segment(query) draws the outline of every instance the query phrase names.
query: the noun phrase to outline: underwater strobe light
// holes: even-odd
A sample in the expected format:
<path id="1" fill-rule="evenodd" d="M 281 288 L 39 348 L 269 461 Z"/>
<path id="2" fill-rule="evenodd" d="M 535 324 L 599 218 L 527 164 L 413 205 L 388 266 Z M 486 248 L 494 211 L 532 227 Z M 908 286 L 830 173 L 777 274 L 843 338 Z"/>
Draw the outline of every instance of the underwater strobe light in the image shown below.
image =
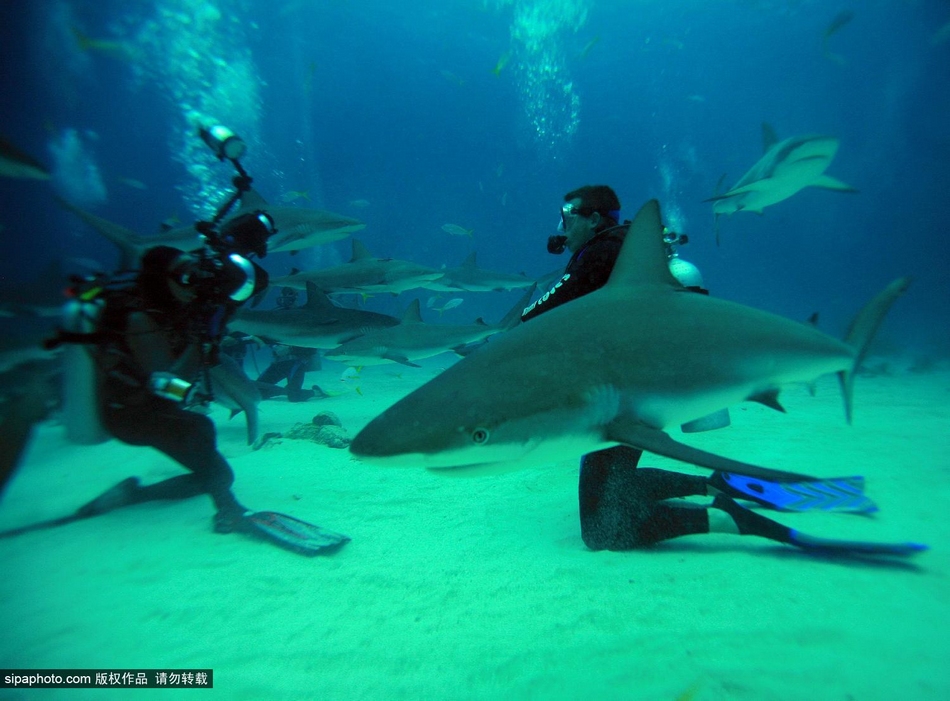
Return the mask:
<path id="1" fill-rule="evenodd" d="M 243 156 L 247 148 L 245 142 L 229 128 L 220 124 L 207 127 L 199 127 L 199 135 L 217 157 L 221 160 L 227 159 L 235 162 Z"/>

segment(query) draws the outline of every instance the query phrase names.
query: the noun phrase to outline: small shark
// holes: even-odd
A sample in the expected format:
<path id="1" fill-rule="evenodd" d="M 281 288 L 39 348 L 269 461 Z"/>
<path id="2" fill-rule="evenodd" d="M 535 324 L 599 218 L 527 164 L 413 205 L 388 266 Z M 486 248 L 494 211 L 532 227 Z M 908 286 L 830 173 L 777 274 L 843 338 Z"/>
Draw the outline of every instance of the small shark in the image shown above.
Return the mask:
<path id="1" fill-rule="evenodd" d="M 718 216 L 731 214 L 738 211 L 748 211 L 760 214 L 765 207 L 787 199 L 804 188 L 810 186 L 845 192 L 858 192 L 856 189 L 824 173 L 834 157 L 839 145 L 838 138 L 816 135 L 792 137 L 779 141 L 770 125 L 762 123 L 764 154 L 748 172 L 725 194 L 718 194 L 704 201 L 713 202 L 713 210 L 718 222 Z"/>
<path id="2" fill-rule="evenodd" d="M 523 289 L 534 285 L 535 281 L 522 274 L 513 274 L 479 269 L 476 264 L 476 253 L 472 251 L 459 267 L 443 270 L 444 276 L 421 286 L 427 289 L 438 291 L 471 291 L 475 292 L 484 291 L 507 291 L 517 289 Z"/>
<path id="3" fill-rule="evenodd" d="M 240 201 L 241 205 L 235 216 L 261 209 L 271 216 L 277 232 L 267 240 L 267 253 L 282 252 L 295 253 L 302 249 L 343 239 L 353 232 L 361 230 L 367 225 L 363 221 L 326 211 L 299 207 L 270 205 L 253 189 L 242 194 Z"/>
<path id="4" fill-rule="evenodd" d="M 671 438 L 665 431 L 748 399 L 781 411 L 778 388 L 788 382 L 809 382 L 826 373 L 838 374 L 850 423 L 853 378 L 872 337 L 889 308 L 910 283 L 904 278 L 894 281 L 858 314 L 843 342 L 810 326 L 739 304 L 686 291 L 669 271 L 658 202 L 652 200 L 643 206 L 633 222 L 608 283 L 603 288 L 550 311 L 493 340 L 375 417 L 354 439 L 349 449 L 359 458 L 384 464 L 402 464 L 437 468 L 497 469 L 503 466 L 543 465 L 620 444 L 624 444 L 703 467 L 777 481 L 794 481 L 807 476 L 744 463 L 690 447 Z"/>
<path id="5" fill-rule="evenodd" d="M 360 241 L 352 239 L 352 257 L 349 262 L 332 268 L 306 272 L 298 272 L 287 276 L 271 279 L 270 285 L 276 287 L 290 287 L 298 289 L 305 289 L 308 282 L 312 282 L 321 290 L 328 294 L 350 293 L 363 294 L 383 292 L 396 293 L 417 288 L 442 276 L 444 272 L 408 261 L 373 257 L 368 250 Z"/>
<path id="6" fill-rule="evenodd" d="M 259 425 L 258 406 L 262 399 L 260 392 L 255 383 L 250 380 L 238 362 L 229 356 L 221 354 L 219 358 L 219 364 L 209 369 L 214 397 L 216 401 L 231 410 L 231 418 L 242 411 L 245 413 L 247 428 L 247 444 L 251 445 L 256 441 L 259 431 Z"/>
<path id="7" fill-rule="evenodd" d="M 340 307 L 332 303 L 328 297 L 311 282 L 306 284 L 307 300 L 301 308 L 265 310 L 240 309 L 228 325 L 228 329 L 264 338 L 288 345 L 322 349 L 334 348 L 363 334 L 378 329 L 393 326 L 400 322 L 397 318 L 387 315 L 363 310 Z"/>
<path id="8" fill-rule="evenodd" d="M 489 337 L 512 328 L 520 322 L 520 316 L 534 291 L 532 286 L 497 325 L 488 325 L 480 318 L 472 325 L 425 324 L 421 319 L 419 299 L 413 300 L 399 325 L 370 332 L 325 353 L 325 358 L 356 366 L 376 365 L 388 363 L 399 363 L 414 367 L 419 367 L 411 361 L 423 359 L 451 351 L 463 356 L 469 352 L 467 346 L 482 342 Z"/>
<path id="9" fill-rule="evenodd" d="M 0 176 L 21 179 L 36 179 L 47 180 L 51 178 L 49 170 L 38 161 L 0 136 Z"/>

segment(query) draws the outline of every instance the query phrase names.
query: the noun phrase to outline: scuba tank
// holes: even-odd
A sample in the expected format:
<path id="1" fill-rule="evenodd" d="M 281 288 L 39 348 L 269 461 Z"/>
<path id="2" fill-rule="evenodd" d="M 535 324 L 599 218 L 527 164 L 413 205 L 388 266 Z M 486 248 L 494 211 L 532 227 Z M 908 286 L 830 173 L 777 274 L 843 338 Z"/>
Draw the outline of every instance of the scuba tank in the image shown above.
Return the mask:
<path id="1" fill-rule="evenodd" d="M 83 343 L 66 343 L 63 352 L 63 419 L 68 439 L 75 443 L 86 445 L 98 444 L 108 440 L 109 436 L 102 424 L 100 417 L 97 386 L 98 382 L 96 364 L 89 346 Z M 79 297 L 67 302 L 63 307 L 61 318 L 63 332 L 79 334 L 93 334 L 105 303 L 100 299 L 87 300 Z"/>
<path id="2" fill-rule="evenodd" d="M 702 276 L 697 266 L 680 258 L 674 246 L 677 243 L 685 243 L 684 236 L 670 232 L 665 234 L 664 239 L 667 245 L 667 251 L 669 258 L 669 268 L 671 273 L 684 287 L 705 290 Z M 731 421 L 728 409 L 724 408 L 711 414 L 699 418 L 681 425 L 681 430 L 686 433 L 702 432 L 726 427 L 730 425 Z"/>

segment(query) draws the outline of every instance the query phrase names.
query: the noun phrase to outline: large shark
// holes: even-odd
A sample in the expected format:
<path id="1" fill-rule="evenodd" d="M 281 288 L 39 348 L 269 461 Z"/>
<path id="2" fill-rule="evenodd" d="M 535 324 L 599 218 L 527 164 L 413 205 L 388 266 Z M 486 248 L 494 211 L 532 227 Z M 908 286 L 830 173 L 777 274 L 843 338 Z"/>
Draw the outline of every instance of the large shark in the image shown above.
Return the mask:
<path id="1" fill-rule="evenodd" d="M 365 228 L 366 224 L 359 220 L 323 210 L 289 206 L 270 205 L 253 189 L 242 194 L 240 201 L 241 205 L 235 216 L 258 210 L 266 211 L 273 219 L 276 231 L 267 241 L 267 253 L 288 252 L 295 253 L 300 250 L 342 239 L 354 232 Z"/>
<path id="2" fill-rule="evenodd" d="M 120 252 L 119 267 L 124 270 L 137 269 L 142 256 L 150 248 L 161 245 L 174 247 L 186 251 L 194 251 L 203 247 L 205 240 L 193 226 L 169 228 L 154 236 L 143 236 L 127 228 L 84 210 L 57 196 L 57 201 L 66 209 L 70 211 L 116 246 Z"/>
<path id="3" fill-rule="evenodd" d="M 506 291 L 531 287 L 536 282 L 523 274 L 514 274 L 502 272 L 496 272 L 479 268 L 476 264 L 476 253 L 472 251 L 459 267 L 442 270 L 443 276 L 433 281 L 425 283 L 423 287 L 430 290 L 455 292 L 460 291 Z"/>
<path id="4" fill-rule="evenodd" d="M 497 325 L 489 325 L 479 318 L 474 324 L 464 325 L 430 324 L 422 322 L 419 300 L 413 300 L 400 325 L 367 333 L 325 353 L 325 358 L 335 360 L 356 366 L 375 365 L 387 363 L 399 363 L 411 366 L 417 366 L 412 361 L 424 359 L 450 351 L 463 355 L 468 354 L 470 344 L 480 343 L 489 337 L 516 326 L 534 291 L 533 285 L 518 301 Z"/>
<path id="5" fill-rule="evenodd" d="M 825 373 L 838 373 L 850 423 L 853 377 L 871 338 L 890 306 L 909 284 L 905 278 L 894 281 L 859 313 L 843 342 L 810 326 L 749 307 L 687 291 L 669 272 L 658 202 L 646 203 L 634 220 L 608 283 L 601 289 L 552 310 L 494 339 L 376 417 L 355 437 L 350 447 L 353 455 L 368 461 L 436 468 L 490 468 L 551 463 L 621 443 L 703 467 L 778 481 L 801 480 L 805 475 L 766 468 L 726 458 L 679 443 L 663 432 L 748 399 L 782 411 L 777 398 L 781 384 L 810 381 Z"/>
<path id="6" fill-rule="evenodd" d="M 337 306 L 311 282 L 307 284 L 307 301 L 301 308 L 265 310 L 240 309 L 228 325 L 229 329 L 290 345 L 322 349 L 331 349 L 373 330 L 393 326 L 399 323 L 398 319 L 388 315 L 356 309 L 351 309 Z"/>
<path id="7" fill-rule="evenodd" d="M 443 275 L 442 271 L 408 261 L 395 259 L 374 258 L 360 241 L 352 239 L 352 257 L 349 262 L 332 268 L 306 272 L 298 272 L 287 276 L 271 279 L 270 285 L 276 287 L 284 286 L 304 290 L 309 281 L 328 294 L 350 293 L 363 294 L 384 292 L 397 293 L 420 287 L 424 283 L 438 279 Z"/>
<path id="8" fill-rule="evenodd" d="M 713 202 L 713 210 L 716 216 L 731 214 L 738 211 L 748 211 L 761 214 L 764 208 L 788 198 L 806 187 L 810 186 L 845 192 L 858 192 L 855 188 L 825 174 L 838 149 L 839 139 L 828 136 L 814 135 L 790 137 L 779 141 L 770 125 L 762 123 L 764 156 L 728 191 L 705 200 Z"/>

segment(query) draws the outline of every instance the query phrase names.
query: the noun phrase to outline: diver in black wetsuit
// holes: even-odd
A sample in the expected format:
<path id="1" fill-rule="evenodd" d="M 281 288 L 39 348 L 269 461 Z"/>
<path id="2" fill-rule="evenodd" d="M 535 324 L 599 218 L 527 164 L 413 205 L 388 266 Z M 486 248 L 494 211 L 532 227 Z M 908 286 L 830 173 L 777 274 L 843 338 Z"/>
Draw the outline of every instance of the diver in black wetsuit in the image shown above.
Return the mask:
<path id="1" fill-rule="evenodd" d="M 303 389 L 303 383 L 308 371 L 319 369 L 318 349 L 275 343 L 270 346 L 274 357 L 272 363 L 257 377 L 258 386 L 265 398 L 286 394 L 289 402 L 302 402 L 317 396 L 319 388 L 315 386 L 309 389 Z M 284 287 L 277 300 L 277 308 L 287 310 L 291 309 L 296 305 L 298 294 L 294 288 Z M 286 388 L 280 388 L 276 383 L 286 378 Z M 325 396 L 320 390 L 321 396 Z"/>
<path id="2" fill-rule="evenodd" d="M 583 456 L 580 469 L 579 496 L 581 531 L 585 545 L 594 550 L 623 550 L 650 545 L 660 541 L 686 535 L 719 532 L 759 536 L 802 547 L 817 547 L 813 538 L 806 544 L 806 536 L 740 506 L 733 498 L 753 501 L 764 507 L 803 510 L 810 508 L 864 513 L 877 509 L 861 492 L 864 483 L 857 477 L 782 485 L 718 472 L 708 478 L 653 468 L 637 467 L 643 451 L 623 444 Z M 614 191 L 608 186 L 585 186 L 565 194 L 558 236 L 549 237 L 548 251 L 557 255 L 567 249 L 573 253 L 562 277 L 552 289 L 523 311 L 523 321 L 596 290 L 607 283 L 630 224 L 618 224 L 620 203 Z M 700 495 L 716 496 L 709 509 L 689 504 L 675 506 L 665 500 Z M 809 505 L 807 499 L 792 507 L 790 486 L 807 493 L 815 487 L 817 500 Z M 819 494 L 828 489 L 842 498 L 836 505 L 822 501 Z M 709 294 L 706 290 L 684 279 L 683 285 L 696 293 Z M 841 549 L 838 542 L 825 541 L 823 546 Z"/>
<path id="3" fill-rule="evenodd" d="M 207 492 L 216 506 L 214 530 L 225 533 L 235 530 L 248 509 L 241 505 L 230 490 L 235 477 L 230 466 L 217 449 L 215 426 L 207 416 L 187 410 L 210 400 L 208 371 L 214 366 L 226 320 L 242 300 L 266 285 L 266 272 L 255 266 L 257 280 L 241 279 L 245 270 L 229 270 L 234 280 L 223 279 L 226 289 L 213 295 L 194 280 L 201 258 L 170 247 L 160 246 L 149 250 L 143 258 L 142 268 L 131 289 L 106 294 L 93 349 L 98 371 L 99 401 L 102 424 L 111 435 L 128 444 L 154 447 L 189 470 L 190 474 L 173 477 L 149 486 L 139 486 L 138 478 L 130 477 L 79 510 L 84 515 L 94 515 L 120 506 L 158 499 L 183 499 Z"/>

